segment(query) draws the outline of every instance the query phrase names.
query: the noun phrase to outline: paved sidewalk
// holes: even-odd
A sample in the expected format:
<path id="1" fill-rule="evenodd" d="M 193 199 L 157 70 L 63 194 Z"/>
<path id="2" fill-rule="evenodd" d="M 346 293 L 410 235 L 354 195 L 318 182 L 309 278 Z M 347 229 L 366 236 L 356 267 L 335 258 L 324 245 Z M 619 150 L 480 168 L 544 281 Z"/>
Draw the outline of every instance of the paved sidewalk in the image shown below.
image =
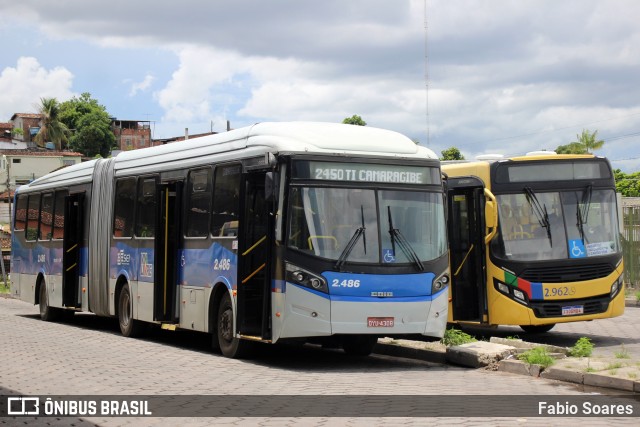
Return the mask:
<path id="1" fill-rule="evenodd" d="M 557 324 L 552 331 L 542 334 L 527 334 L 517 327 L 479 328 L 466 328 L 466 332 L 488 341 L 492 337 L 506 338 L 517 337 L 533 345 L 549 345 L 567 348 L 572 346 L 582 337 L 588 338 L 595 345 L 591 357 L 568 357 L 559 359 L 551 366 L 545 369 L 518 360 L 514 350 L 497 356 L 494 363 L 487 362 L 485 369 L 502 371 L 598 387 L 602 387 L 629 392 L 640 393 L 640 309 L 635 300 L 628 299 L 624 315 L 616 318 L 574 323 Z M 454 357 L 452 350 L 436 343 L 385 338 L 379 340 L 375 353 L 417 359 L 438 363 L 449 363 L 453 360 L 460 361 L 458 356 Z M 475 345 L 472 357 L 473 361 L 466 365 L 475 367 L 479 360 L 495 349 L 490 345 L 485 346 Z M 501 340 L 502 344 L 510 340 Z"/>

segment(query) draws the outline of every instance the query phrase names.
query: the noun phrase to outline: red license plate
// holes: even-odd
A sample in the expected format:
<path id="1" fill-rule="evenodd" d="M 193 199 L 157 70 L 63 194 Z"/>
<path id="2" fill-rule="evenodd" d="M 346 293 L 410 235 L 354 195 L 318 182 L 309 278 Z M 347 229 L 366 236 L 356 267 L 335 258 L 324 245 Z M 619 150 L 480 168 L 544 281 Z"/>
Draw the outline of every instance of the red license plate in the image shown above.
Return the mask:
<path id="1" fill-rule="evenodd" d="M 368 317 L 367 320 L 367 326 L 370 327 L 393 327 L 394 325 L 394 318 L 392 317 Z"/>

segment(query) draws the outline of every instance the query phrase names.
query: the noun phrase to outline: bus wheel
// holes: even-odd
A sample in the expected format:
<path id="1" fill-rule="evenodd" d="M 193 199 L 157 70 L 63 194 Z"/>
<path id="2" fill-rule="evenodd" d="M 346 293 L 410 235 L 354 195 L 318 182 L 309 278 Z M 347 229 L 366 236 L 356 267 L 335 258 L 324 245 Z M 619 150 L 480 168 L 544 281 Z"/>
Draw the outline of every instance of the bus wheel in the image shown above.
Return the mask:
<path id="1" fill-rule="evenodd" d="M 549 324 L 545 325 L 520 325 L 520 328 L 527 333 L 544 333 L 549 331 L 556 325 L 554 324 Z"/>
<path id="2" fill-rule="evenodd" d="M 377 336 L 371 335 L 356 335 L 352 336 L 344 336 L 342 346 L 344 351 L 349 355 L 356 356 L 367 356 L 371 354 L 378 340 Z"/>
<path id="3" fill-rule="evenodd" d="M 56 308 L 50 307 L 48 301 L 48 294 L 46 288 L 46 284 L 43 280 L 39 290 L 39 306 L 40 316 L 42 320 L 47 321 L 55 321 L 59 319 L 60 311 Z"/>
<path id="4" fill-rule="evenodd" d="M 139 321 L 133 319 L 132 310 L 132 302 L 131 293 L 128 284 L 125 284 L 120 293 L 118 305 L 118 316 L 120 329 L 123 336 L 128 337 L 134 337 L 140 335 L 141 326 Z"/>
<path id="5" fill-rule="evenodd" d="M 220 350 L 225 357 L 234 358 L 242 358 L 248 356 L 250 352 L 252 343 L 235 337 L 233 325 L 233 310 L 231 298 L 227 292 L 221 300 L 218 311 L 216 324 L 218 343 Z"/>

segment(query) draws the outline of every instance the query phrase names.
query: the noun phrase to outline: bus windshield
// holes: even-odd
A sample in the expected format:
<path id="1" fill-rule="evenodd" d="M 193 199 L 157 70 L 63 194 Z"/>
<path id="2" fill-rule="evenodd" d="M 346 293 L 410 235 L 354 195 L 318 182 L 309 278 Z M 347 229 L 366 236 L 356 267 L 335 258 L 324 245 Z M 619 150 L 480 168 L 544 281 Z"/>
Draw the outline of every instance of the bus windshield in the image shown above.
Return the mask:
<path id="1" fill-rule="evenodd" d="M 290 198 L 289 233 L 288 244 L 290 248 L 342 263 L 347 262 L 370 263 L 415 263 L 420 266 L 422 261 L 431 261 L 445 254 L 447 249 L 442 195 L 435 192 L 315 187 L 292 187 Z"/>
<path id="2" fill-rule="evenodd" d="M 606 255 L 621 252 L 614 189 L 593 189 L 588 185 L 585 189 L 556 192 L 537 192 L 526 186 L 522 193 L 497 195 L 499 207 L 499 233 L 492 243 L 492 253 L 499 258 L 520 261 L 572 259 Z"/>

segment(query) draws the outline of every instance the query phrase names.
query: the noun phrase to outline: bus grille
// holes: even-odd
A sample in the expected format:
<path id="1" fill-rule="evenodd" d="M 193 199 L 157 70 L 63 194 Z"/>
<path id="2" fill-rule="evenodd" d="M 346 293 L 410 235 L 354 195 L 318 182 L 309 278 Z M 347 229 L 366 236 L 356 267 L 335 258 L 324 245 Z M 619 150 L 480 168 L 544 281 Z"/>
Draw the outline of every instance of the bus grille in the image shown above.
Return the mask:
<path id="1" fill-rule="evenodd" d="M 583 299 L 550 301 L 542 302 L 530 302 L 530 306 L 533 310 L 536 317 L 540 318 L 557 317 L 571 317 L 569 316 L 562 316 L 562 307 L 582 305 L 584 307 L 584 311 L 583 315 L 591 315 L 605 312 L 608 308 L 610 300 L 609 295 L 605 296 L 601 296 Z"/>
<path id="2" fill-rule="evenodd" d="M 614 267 L 610 264 L 595 264 L 591 265 L 558 267 L 530 268 L 526 269 L 519 277 L 531 282 L 554 283 L 558 283 L 587 280 L 591 280 L 605 277 L 609 275 L 614 271 Z"/>

